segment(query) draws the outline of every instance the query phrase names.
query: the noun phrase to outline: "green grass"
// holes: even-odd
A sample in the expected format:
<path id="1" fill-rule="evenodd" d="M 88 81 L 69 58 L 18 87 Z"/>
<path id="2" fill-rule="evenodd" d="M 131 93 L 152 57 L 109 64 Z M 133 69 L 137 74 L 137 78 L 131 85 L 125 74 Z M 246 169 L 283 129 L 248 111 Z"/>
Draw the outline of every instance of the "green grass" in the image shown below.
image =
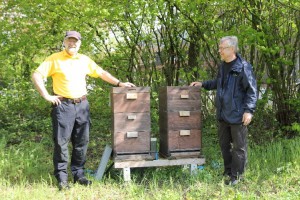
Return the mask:
<path id="1" fill-rule="evenodd" d="M 153 200 L 210 199 L 295 199 L 299 199 L 300 195 L 300 138 L 286 140 L 282 139 L 268 145 L 251 147 L 249 150 L 249 162 L 244 182 L 234 187 L 223 185 L 223 176 L 220 176 L 223 170 L 222 161 L 217 141 L 214 135 L 204 136 L 203 153 L 206 157 L 206 163 L 203 170 L 199 170 L 196 175 L 190 176 L 188 169 L 180 166 L 138 169 L 132 170 L 132 181 L 129 183 L 125 183 L 122 178 L 122 174 L 120 170 L 112 169 L 109 174 L 100 181 L 94 181 L 93 185 L 87 188 L 73 183 L 70 190 L 61 192 L 57 190 L 56 182 L 52 174 L 53 168 L 52 164 L 51 137 L 46 136 L 38 142 L 30 141 L 24 141 L 18 144 L 10 144 L 9 134 L 3 134 L 7 136 L 0 139 L 0 193 L 1 199 L 39 200 L 44 199 L 82 199 L 86 200 L 95 199 L 149 199 Z M 102 150 L 98 150 L 98 155 L 88 160 L 86 167 L 93 170 L 97 169 Z M 90 151 L 95 152 L 94 146 Z"/>

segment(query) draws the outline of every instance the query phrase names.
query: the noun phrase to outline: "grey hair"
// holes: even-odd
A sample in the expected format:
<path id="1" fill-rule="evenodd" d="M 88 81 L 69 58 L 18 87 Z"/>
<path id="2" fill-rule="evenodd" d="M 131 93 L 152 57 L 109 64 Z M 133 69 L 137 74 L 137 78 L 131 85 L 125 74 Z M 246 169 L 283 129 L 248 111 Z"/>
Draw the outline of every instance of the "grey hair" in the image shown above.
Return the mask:
<path id="1" fill-rule="evenodd" d="M 226 41 L 227 41 L 228 45 L 234 47 L 235 52 L 237 53 L 239 51 L 238 44 L 238 38 L 235 36 L 224 36 L 226 37 L 222 37 L 220 40 L 220 43 L 222 43 Z"/>

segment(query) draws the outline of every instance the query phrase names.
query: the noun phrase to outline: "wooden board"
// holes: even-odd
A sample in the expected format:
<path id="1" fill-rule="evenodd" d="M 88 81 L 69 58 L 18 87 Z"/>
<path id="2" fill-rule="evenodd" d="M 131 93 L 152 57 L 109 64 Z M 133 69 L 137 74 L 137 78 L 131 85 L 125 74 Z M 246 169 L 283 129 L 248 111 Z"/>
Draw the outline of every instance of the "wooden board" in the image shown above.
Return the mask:
<path id="1" fill-rule="evenodd" d="M 115 113 L 113 116 L 113 132 L 117 132 L 124 131 L 122 132 L 131 131 L 146 131 L 150 132 L 151 123 L 150 114 L 149 112 L 144 112 L 146 113 Z"/>
<path id="2" fill-rule="evenodd" d="M 126 168 L 130 168 L 149 167 L 153 167 L 170 166 L 185 165 L 192 164 L 203 165 L 205 162 L 205 158 L 187 158 L 183 159 L 170 160 L 166 159 L 161 159 L 149 161 L 145 160 L 137 161 L 115 161 L 114 167 L 119 169 Z"/>
<path id="3" fill-rule="evenodd" d="M 129 161 L 146 160 L 154 160 L 154 155 L 153 155 L 146 153 L 144 154 L 138 154 L 124 155 L 120 154 L 122 155 L 115 155 L 114 158 L 115 163 L 116 161 L 120 162 L 125 161 Z"/>

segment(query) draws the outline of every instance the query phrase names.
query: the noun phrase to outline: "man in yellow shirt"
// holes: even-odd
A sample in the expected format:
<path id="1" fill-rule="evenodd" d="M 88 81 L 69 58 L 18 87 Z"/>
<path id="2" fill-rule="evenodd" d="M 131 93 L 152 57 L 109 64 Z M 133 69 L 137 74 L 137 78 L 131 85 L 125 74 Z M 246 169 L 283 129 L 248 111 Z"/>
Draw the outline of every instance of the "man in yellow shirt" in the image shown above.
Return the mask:
<path id="1" fill-rule="evenodd" d="M 58 186 L 60 190 L 69 188 L 67 171 L 68 163 L 68 144 L 71 139 L 73 150 L 72 148 L 71 168 L 72 174 L 74 178 L 74 182 L 87 186 L 93 183 L 84 176 L 84 166 L 86 159 L 87 146 L 89 141 L 90 118 L 89 105 L 87 98 L 86 79 L 86 75 L 93 77 L 99 77 L 105 81 L 114 85 L 122 87 L 135 87 L 135 85 L 129 82 L 122 82 L 100 67 L 92 60 L 88 56 L 78 53 L 81 43 L 81 36 L 79 32 L 75 31 L 67 31 L 63 43 L 65 48 L 62 52 L 55 53 L 48 57 L 33 73 L 32 78 L 35 86 L 42 97 L 54 106 L 51 113 L 53 130 L 54 148 L 53 162 L 54 166 L 54 174 L 58 182 Z M 44 83 L 44 79 L 51 76 L 53 80 L 53 94 L 49 94 Z"/>

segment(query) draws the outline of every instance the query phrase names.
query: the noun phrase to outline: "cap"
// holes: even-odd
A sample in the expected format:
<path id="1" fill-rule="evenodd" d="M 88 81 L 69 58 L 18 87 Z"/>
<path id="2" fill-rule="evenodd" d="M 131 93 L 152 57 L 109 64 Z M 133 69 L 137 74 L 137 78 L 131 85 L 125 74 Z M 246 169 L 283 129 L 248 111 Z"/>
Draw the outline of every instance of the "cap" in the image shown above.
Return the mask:
<path id="1" fill-rule="evenodd" d="M 79 32 L 75 31 L 67 31 L 65 37 L 66 38 L 68 38 L 72 37 L 78 39 L 76 40 L 81 40 L 81 34 Z"/>

